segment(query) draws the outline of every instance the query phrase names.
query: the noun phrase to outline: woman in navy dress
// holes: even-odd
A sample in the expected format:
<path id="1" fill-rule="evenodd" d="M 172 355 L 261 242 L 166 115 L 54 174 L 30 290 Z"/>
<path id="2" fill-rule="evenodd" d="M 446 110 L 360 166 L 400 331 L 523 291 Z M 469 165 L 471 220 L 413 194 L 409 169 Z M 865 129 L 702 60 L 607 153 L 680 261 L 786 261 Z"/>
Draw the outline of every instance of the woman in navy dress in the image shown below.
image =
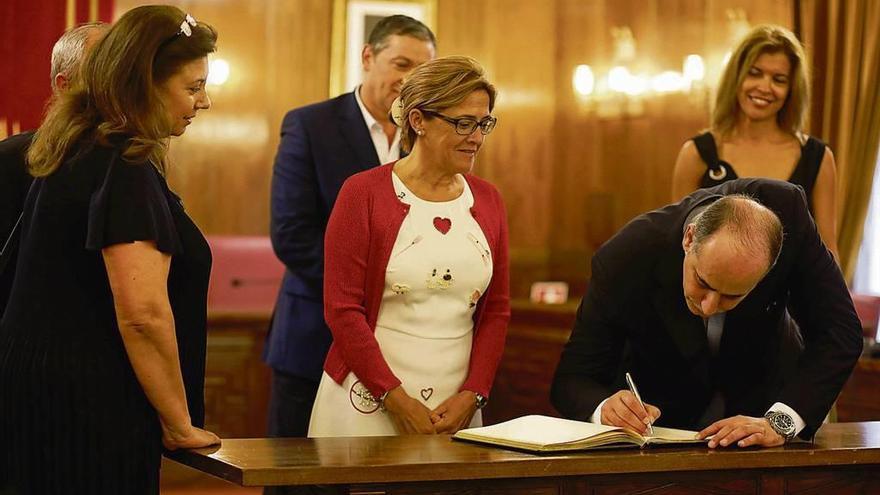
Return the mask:
<path id="1" fill-rule="evenodd" d="M 206 293 L 211 261 L 208 245 L 164 180 L 168 137 L 181 135 L 199 110 L 211 105 L 205 90 L 208 53 L 215 51 L 216 31 L 173 6 L 144 6 L 129 11 L 118 20 L 86 59 L 75 87 L 53 101 L 28 153 L 29 172 L 36 178 L 25 205 L 16 277 L 0 328 L 0 494 L 157 494 L 162 448 L 202 447 L 220 442 L 216 434 L 203 430 L 206 323 Z"/>

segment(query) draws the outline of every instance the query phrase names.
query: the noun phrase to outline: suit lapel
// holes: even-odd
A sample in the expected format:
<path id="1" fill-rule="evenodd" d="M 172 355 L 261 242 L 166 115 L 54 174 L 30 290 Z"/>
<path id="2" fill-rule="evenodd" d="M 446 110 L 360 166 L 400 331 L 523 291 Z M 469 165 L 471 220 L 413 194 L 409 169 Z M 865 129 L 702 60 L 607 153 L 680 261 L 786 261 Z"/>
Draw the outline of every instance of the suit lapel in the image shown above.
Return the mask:
<path id="1" fill-rule="evenodd" d="M 353 152 L 356 163 L 352 165 L 360 170 L 372 168 L 380 164 L 370 133 L 356 100 L 354 92 L 345 95 L 339 116 L 343 123 L 340 127 L 341 135 Z"/>

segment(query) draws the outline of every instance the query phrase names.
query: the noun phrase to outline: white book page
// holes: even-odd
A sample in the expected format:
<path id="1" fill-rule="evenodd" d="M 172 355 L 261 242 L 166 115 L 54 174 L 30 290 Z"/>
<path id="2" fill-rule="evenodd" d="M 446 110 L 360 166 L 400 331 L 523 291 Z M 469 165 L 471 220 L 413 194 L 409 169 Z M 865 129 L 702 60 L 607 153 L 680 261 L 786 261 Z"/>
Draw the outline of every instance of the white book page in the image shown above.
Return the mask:
<path id="1" fill-rule="evenodd" d="M 672 442 L 702 441 L 697 439 L 698 432 L 694 431 L 653 426 L 654 435 L 650 436 L 647 436 L 649 443 L 662 443 L 663 441 Z"/>
<path id="2" fill-rule="evenodd" d="M 578 421 L 550 417 L 539 415 L 529 415 L 494 425 L 483 427 L 460 430 L 461 436 L 466 438 L 476 436 L 501 439 L 517 442 L 538 445 L 548 445 L 578 441 L 608 432 L 621 430 L 620 428 Z"/>

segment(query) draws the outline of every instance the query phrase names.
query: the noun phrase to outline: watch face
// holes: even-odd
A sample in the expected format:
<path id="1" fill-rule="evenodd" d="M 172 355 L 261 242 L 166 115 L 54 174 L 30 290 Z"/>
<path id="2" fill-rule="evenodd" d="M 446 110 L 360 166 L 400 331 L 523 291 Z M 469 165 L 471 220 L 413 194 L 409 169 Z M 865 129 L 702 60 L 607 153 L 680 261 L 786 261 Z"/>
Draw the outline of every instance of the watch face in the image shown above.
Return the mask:
<path id="1" fill-rule="evenodd" d="M 793 418 L 787 414 L 779 412 L 777 412 L 770 415 L 769 419 L 774 429 L 780 434 L 784 436 L 791 436 L 794 431 L 795 427 Z"/>
<path id="2" fill-rule="evenodd" d="M 794 423 L 792 418 L 788 415 L 780 414 L 774 418 L 775 422 L 782 430 L 787 430 L 794 427 Z"/>

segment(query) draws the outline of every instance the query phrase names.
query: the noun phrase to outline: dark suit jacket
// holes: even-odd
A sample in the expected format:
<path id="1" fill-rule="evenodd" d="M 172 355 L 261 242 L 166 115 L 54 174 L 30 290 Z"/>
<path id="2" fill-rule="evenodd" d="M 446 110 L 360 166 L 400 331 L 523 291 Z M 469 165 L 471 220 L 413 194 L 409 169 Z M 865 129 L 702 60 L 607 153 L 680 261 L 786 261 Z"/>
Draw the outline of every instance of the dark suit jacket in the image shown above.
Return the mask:
<path id="1" fill-rule="evenodd" d="M 624 387 L 623 373 L 631 370 L 644 401 L 657 405 L 662 412 L 657 424 L 694 429 L 716 391 L 725 397 L 725 417 L 738 414 L 761 417 L 774 402 L 786 403 L 801 415 L 807 425 L 799 436 L 809 438 L 818 428 L 849 375 L 862 349 L 860 324 L 844 280 L 832 256 L 821 241 L 800 187 L 779 181 L 740 178 L 710 189 L 698 190 L 678 203 L 637 217 L 599 249 L 593 259 L 591 284 L 580 306 L 571 338 L 563 351 L 551 393 L 553 405 L 565 416 L 586 421 L 601 401 Z M 683 227 L 691 210 L 731 192 L 749 194 L 777 213 L 786 231 L 781 254 L 774 268 L 737 307 L 727 313 L 718 357 L 712 359 L 702 318 L 689 312 L 682 289 Z M 802 343 L 787 321 L 789 310 L 800 328 Z"/>
<path id="2" fill-rule="evenodd" d="M 280 143 L 274 165 L 271 194 L 271 238 L 276 255 L 287 267 L 276 304 L 275 313 L 263 359 L 275 369 L 299 376 L 317 380 L 321 377 L 323 363 L 331 341 L 331 336 L 323 317 L 323 252 L 324 234 L 330 213 L 343 182 L 357 172 L 379 165 L 379 159 L 353 92 L 329 100 L 290 111 L 283 120 Z"/>
<path id="3" fill-rule="evenodd" d="M 26 154 L 34 135 L 33 130 L 12 136 L 0 142 L 0 249 L 8 239 L 14 225 L 22 212 L 24 202 L 32 180 L 26 169 Z M 0 275 L 0 317 L 5 309 L 11 288 L 15 266 L 14 261 L 10 260 L 5 270 Z M 13 257 L 16 253 L 10 253 Z"/>

